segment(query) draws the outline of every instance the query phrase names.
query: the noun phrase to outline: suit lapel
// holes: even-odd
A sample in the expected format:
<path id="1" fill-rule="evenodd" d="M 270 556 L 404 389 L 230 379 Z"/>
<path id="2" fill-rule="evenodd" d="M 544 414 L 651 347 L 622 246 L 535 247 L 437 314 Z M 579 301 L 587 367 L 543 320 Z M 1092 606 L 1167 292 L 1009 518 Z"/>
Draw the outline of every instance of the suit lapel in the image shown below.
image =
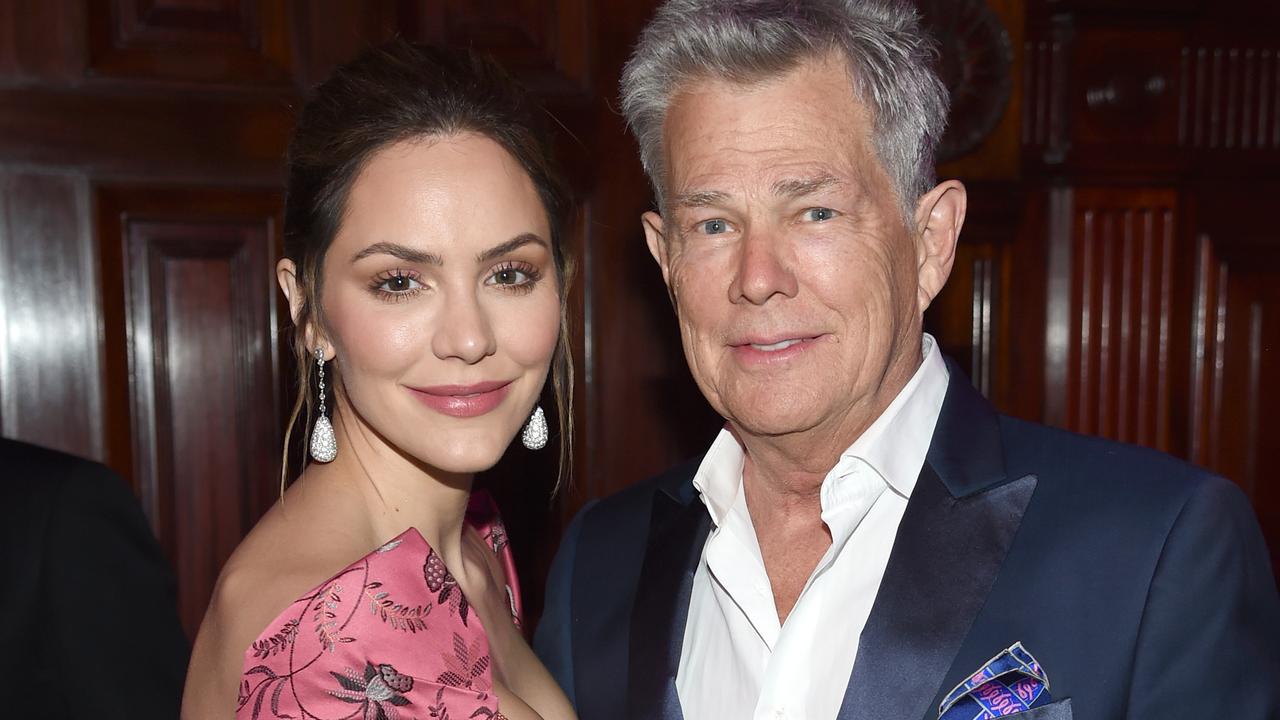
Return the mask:
<path id="1" fill-rule="evenodd" d="M 628 716 L 636 720 L 660 718 L 675 720 L 682 718 L 675 683 L 682 647 L 694 575 L 710 526 L 710 517 L 692 489 L 691 483 L 685 483 L 679 489 L 655 492 L 653 504 L 648 545 L 642 566 L 631 620 L 628 689 Z"/>
<path id="2" fill-rule="evenodd" d="M 951 366 L 951 380 L 926 462 L 906 509 L 872 611 L 861 636 L 855 665 L 838 718 L 845 719 L 877 717 L 921 718 L 934 716 L 930 705 L 993 584 L 1037 483 L 1033 475 L 1006 482 L 997 415 L 958 369 Z"/>

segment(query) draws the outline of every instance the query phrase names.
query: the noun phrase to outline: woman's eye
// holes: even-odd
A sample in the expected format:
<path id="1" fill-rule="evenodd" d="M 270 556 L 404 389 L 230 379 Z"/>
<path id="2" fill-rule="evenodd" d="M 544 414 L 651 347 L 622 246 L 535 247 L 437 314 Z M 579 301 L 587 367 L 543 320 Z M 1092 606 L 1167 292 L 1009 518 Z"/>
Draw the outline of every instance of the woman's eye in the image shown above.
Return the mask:
<path id="1" fill-rule="evenodd" d="M 721 234 L 728 231 L 728 227 L 727 222 L 721 219 L 713 219 L 701 222 L 701 229 L 703 233 L 710 235 Z"/>
<path id="2" fill-rule="evenodd" d="M 536 267 L 522 263 L 504 264 L 494 269 L 485 282 L 488 285 L 498 286 L 505 290 L 525 292 L 531 291 L 536 283 L 540 278 L 540 273 Z"/>
<path id="3" fill-rule="evenodd" d="M 833 219 L 836 215 L 835 211 L 831 209 L 818 207 L 809 209 L 804 212 L 804 216 L 806 220 L 814 222 L 822 222 Z"/>
<path id="4" fill-rule="evenodd" d="M 517 269 L 510 268 L 496 271 L 491 277 L 492 283 L 498 285 L 519 285 L 528 282 L 530 278 L 527 273 Z"/>
<path id="5" fill-rule="evenodd" d="M 417 280 L 409 276 L 398 274 L 384 279 L 378 284 L 377 288 L 392 293 L 402 293 L 418 289 L 422 287 L 421 283 Z"/>

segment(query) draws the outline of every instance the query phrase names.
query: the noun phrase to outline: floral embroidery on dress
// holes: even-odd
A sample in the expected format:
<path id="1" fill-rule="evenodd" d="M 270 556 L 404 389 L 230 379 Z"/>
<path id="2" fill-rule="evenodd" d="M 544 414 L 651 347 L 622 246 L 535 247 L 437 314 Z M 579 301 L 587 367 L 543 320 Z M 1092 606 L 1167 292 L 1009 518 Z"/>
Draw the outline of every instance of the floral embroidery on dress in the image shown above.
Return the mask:
<path id="1" fill-rule="evenodd" d="M 395 601 L 388 591 L 372 592 L 382 587 L 382 582 L 374 581 L 365 586 L 365 592 L 370 604 L 370 612 L 379 616 L 382 621 L 388 624 L 394 629 L 415 633 L 420 630 L 427 630 L 425 619 L 432 609 L 432 604 L 428 603 L 421 605 L 407 605 Z"/>
<path id="2" fill-rule="evenodd" d="M 254 657 L 265 659 L 290 647 L 297 632 L 299 624 L 297 620 L 291 620 L 283 625 L 278 632 L 273 635 L 254 642 L 252 648 Z"/>
<path id="3" fill-rule="evenodd" d="M 245 651 L 245 663 L 238 695 L 237 720 L 475 720 L 504 720 L 492 691 L 492 664 L 487 636 L 452 575 L 417 531 L 411 528 L 296 600 L 277 617 Z M 497 554 L 508 578 L 507 587 L 514 622 L 519 623 L 519 593 L 510 550 L 491 501 L 476 493 L 466 519 Z"/>
<path id="4" fill-rule="evenodd" d="M 351 636 L 339 636 L 338 617 L 336 611 L 342 602 L 343 586 L 335 582 L 320 592 L 316 601 L 312 608 L 316 635 L 325 651 L 332 653 L 337 643 L 347 643 L 355 641 Z"/>
<path id="5" fill-rule="evenodd" d="M 507 546 L 509 541 L 505 527 L 500 520 L 495 520 L 490 527 L 489 532 L 485 535 L 485 539 L 489 541 L 489 545 L 495 554 L 501 554 L 501 551 Z"/>
<path id="6" fill-rule="evenodd" d="M 460 619 L 464 626 L 467 625 L 470 607 L 455 579 L 447 569 L 444 563 L 434 551 L 430 551 L 423 567 L 424 579 L 429 590 L 438 593 L 437 602 L 442 605 L 448 602 L 452 610 Z"/>
<path id="7" fill-rule="evenodd" d="M 490 666 L 487 644 L 476 638 L 469 642 L 456 632 L 453 637 L 454 654 L 443 658 L 446 669 L 438 676 L 437 681 L 444 685 L 486 692 L 491 689 L 487 672 Z"/>
<path id="8" fill-rule="evenodd" d="M 367 662 L 362 675 L 349 668 L 342 673 L 330 672 L 343 689 L 330 691 L 331 695 L 346 703 L 361 704 L 362 717 L 366 720 L 397 720 L 398 714 L 394 708 L 412 704 L 404 695 L 413 690 L 414 682 L 413 678 L 400 674 L 390 664 L 380 664 L 375 667 L 372 662 Z"/>

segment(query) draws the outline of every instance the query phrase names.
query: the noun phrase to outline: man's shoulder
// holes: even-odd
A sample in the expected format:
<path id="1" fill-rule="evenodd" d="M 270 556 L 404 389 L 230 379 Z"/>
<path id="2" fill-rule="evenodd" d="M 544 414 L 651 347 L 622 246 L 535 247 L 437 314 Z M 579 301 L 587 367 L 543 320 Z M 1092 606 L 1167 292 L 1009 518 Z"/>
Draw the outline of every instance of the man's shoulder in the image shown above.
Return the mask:
<path id="1" fill-rule="evenodd" d="M 1058 490 L 1080 499 L 1095 497 L 1109 505 L 1128 505 L 1128 512 L 1153 511 L 1176 512 L 1194 497 L 1224 497 L 1238 495 L 1240 491 L 1234 484 L 1199 466 L 1152 448 L 1080 434 L 1002 415 L 999 419 L 1008 475 L 1013 478 L 1028 474 L 1037 475 L 1038 485 L 1053 493 Z"/>
<path id="2" fill-rule="evenodd" d="M 125 481 L 102 463 L 42 446 L 0 438 L 0 465 L 4 470 L 8 512 L 14 517 L 40 509 L 55 506 L 63 513 L 100 512 L 104 506 L 112 508 L 137 504 Z"/>

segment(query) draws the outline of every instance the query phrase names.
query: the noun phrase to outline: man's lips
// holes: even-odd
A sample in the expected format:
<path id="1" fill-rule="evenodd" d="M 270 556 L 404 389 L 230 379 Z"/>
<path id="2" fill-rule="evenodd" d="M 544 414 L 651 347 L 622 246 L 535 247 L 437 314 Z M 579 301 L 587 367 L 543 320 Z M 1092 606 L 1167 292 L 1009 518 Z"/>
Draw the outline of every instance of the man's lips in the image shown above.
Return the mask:
<path id="1" fill-rule="evenodd" d="M 454 417 L 475 417 L 488 413 L 500 405 L 507 395 L 512 380 L 482 382 L 469 385 L 445 385 L 426 387 L 412 387 L 408 388 L 412 395 L 426 406 L 440 413 Z"/>
<path id="2" fill-rule="evenodd" d="M 753 336 L 741 338 L 730 344 L 733 352 L 741 360 L 750 364 L 771 363 L 793 358 L 809 349 L 824 336 L 820 334 L 799 333 L 793 334 L 762 336 Z"/>

